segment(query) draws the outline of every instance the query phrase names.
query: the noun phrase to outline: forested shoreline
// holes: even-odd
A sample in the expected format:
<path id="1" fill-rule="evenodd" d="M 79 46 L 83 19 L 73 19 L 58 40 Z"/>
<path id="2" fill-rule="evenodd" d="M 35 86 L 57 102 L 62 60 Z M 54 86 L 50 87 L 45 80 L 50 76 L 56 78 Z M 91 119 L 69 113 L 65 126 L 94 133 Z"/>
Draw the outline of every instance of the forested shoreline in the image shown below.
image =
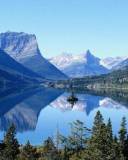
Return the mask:
<path id="1" fill-rule="evenodd" d="M 70 134 L 67 136 L 62 135 L 59 131 L 58 129 L 55 138 L 49 137 L 39 146 L 35 146 L 31 145 L 29 141 L 24 145 L 20 145 L 16 137 L 16 130 L 14 125 L 12 124 L 9 128 L 5 134 L 3 139 L 0 143 L 0 160 L 127 160 L 128 158 L 128 134 L 126 125 L 126 118 L 124 117 L 123 116 L 122 120 L 118 134 L 119 135 L 114 135 L 113 132 L 111 120 L 109 118 L 107 123 L 105 123 L 101 113 L 98 111 L 94 119 L 94 121 L 93 125 L 91 129 L 86 127 L 84 123 L 78 120 L 69 124 L 70 126 Z"/>
<path id="2" fill-rule="evenodd" d="M 122 90 L 123 91 L 127 91 L 128 93 L 128 67 L 124 68 L 126 69 L 118 70 L 114 71 L 107 74 L 97 75 L 92 75 L 84 77 L 78 78 L 71 78 L 67 80 L 65 80 L 57 81 L 54 85 L 55 87 L 60 88 L 70 88 L 82 90 L 95 90 L 93 91 L 100 90 L 111 90 L 118 91 Z"/>

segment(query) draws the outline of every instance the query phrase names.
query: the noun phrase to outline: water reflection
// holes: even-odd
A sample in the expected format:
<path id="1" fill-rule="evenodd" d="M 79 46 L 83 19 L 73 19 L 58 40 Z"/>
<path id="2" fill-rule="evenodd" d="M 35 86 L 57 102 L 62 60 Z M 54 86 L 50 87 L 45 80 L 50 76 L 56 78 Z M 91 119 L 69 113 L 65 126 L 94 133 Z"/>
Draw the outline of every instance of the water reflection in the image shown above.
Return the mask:
<path id="1" fill-rule="evenodd" d="M 90 112 L 94 109 L 98 107 L 99 105 L 100 100 L 102 100 L 105 98 L 100 96 L 95 96 L 87 94 L 77 94 L 78 102 L 77 102 L 72 106 L 73 105 L 68 102 L 67 101 L 67 96 L 68 98 L 70 94 L 69 93 L 65 93 L 56 100 L 50 104 L 53 107 L 61 110 L 62 111 L 67 111 L 72 110 L 86 112 L 86 113 L 88 116 Z"/>
<path id="2" fill-rule="evenodd" d="M 21 131 L 20 132 L 27 130 L 34 130 L 36 127 L 37 122 L 40 111 L 51 102 L 56 99 L 59 95 L 63 93 L 63 91 L 59 91 L 54 89 L 38 88 L 23 88 L 25 89 L 16 90 L 14 89 L 9 91 L 9 90 L 3 93 L 4 96 L 0 98 L 0 129 L 3 130 L 7 130 L 8 126 L 10 126 L 10 124 L 14 123 L 17 129 L 17 131 Z"/>
<path id="3" fill-rule="evenodd" d="M 67 102 L 70 103 L 72 108 L 73 108 L 73 106 L 77 103 L 78 99 L 76 95 L 75 96 L 74 92 L 71 92 L 71 95 L 67 97 Z"/>
<path id="4" fill-rule="evenodd" d="M 73 93 L 65 93 L 61 90 L 54 89 L 50 88 L 36 88 L 32 88 L 10 89 L 0 93 L 0 137 L 4 136 L 2 131 L 7 130 L 8 126 L 13 123 L 16 125 L 17 130 L 18 134 L 17 133 L 18 138 L 21 143 L 25 143 L 29 139 L 33 144 L 37 144 L 41 143 L 42 139 L 48 136 L 53 136 L 56 130 L 56 126 L 59 124 L 60 131 L 64 134 L 68 134 L 69 131 L 68 124 L 70 122 L 78 119 L 86 123 L 88 127 L 91 127 L 93 122 L 94 117 L 97 111 L 100 110 L 106 121 L 110 117 L 112 120 L 114 131 L 114 133 L 117 133 L 121 119 L 124 115 L 128 120 L 128 97 L 127 93 L 115 92 L 110 91 L 96 92 L 81 92 L 73 94 L 73 97 L 77 98 L 79 100 L 72 103 L 66 100 L 72 96 Z"/>

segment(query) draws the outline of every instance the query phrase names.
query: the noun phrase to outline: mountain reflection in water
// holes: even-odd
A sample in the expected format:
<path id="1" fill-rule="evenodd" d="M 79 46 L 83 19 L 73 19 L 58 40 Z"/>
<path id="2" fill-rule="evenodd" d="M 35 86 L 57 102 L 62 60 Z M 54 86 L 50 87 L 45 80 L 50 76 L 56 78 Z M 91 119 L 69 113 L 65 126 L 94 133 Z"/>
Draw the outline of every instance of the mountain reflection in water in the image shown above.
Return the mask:
<path id="1" fill-rule="evenodd" d="M 19 90 L 16 92 L 11 91 L 11 93 L 7 96 L 0 99 L 0 129 L 3 130 L 7 130 L 9 126 L 13 123 L 14 123 L 17 129 L 17 131 L 34 130 L 36 127 L 37 122 L 40 111 L 51 102 L 56 99 L 59 95 L 63 93 L 62 91 L 54 90 L 56 89 L 37 88 L 32 89 L 30 88 L 31 89 Z"/>
<path id="2" fill-rule="evenodd" d="M 67 93 L 62 90 L 55 89 L 51 88 L 46 88 L 40 87 L 42 88 L 29 88 L 13 89 L 0 93 L 0 137 L 2 138 L 4 131 L 6 131 L 10 124 L 14 123 L 16 127 L 18 133 L 17 135 L 21 143 L 25 143 L 28 139 L 34 144 L 40 144 L 43 139 L 49 136 L 54 136 L 58 123 L 60 131 L 64 134 L 68 134 L 69 130 L 68 123 L 78 119 L 84 122 L 89 126 L 87 127 L 91 127 L 93 122 L 94 117 L 97 111 L 100 110 L 106 121 L 110 117 L 112 120 L 114 127 L 114 133 L 117 133 L 117 129 L 119 128 L 120 120 L 124 115 L 128 120 L 128 112 L 127 107 L 128 107 L 127 94 L 121 94 L 113 93 L 107 95 L 105 92 L 101 93 L 88 93 L 90 92 L 82 93 L 75 93 L 75 96 L 79 99 L 73 105 L 66 100 L 72 93 Z"/>

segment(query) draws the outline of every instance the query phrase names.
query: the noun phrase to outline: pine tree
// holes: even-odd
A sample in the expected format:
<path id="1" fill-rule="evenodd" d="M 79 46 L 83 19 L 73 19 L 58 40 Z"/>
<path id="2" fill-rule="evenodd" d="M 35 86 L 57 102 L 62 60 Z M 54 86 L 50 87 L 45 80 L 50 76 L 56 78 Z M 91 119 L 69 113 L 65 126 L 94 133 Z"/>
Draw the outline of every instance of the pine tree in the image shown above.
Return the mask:
<path id="1" fill-rule="evenodd" d="M 36 148 L 31 145 L 29 141 L 28 140 L 25 146 L 22 147 L 24 148 L 21 148 L 21 152 L 19 158 L 19 159 L 24 160 L 36 160 L 37 158 Z"/>
<path id="2" fill-rule="evenodd" d="M 120 142 L 122 146 L 124 145 L 127 138 L 127 134 L 126 123 L 126 118 L 124 116 L 122 119 L 121 127 L 119 132 L 119 136 Z"/>
<path id="3" fill-rule="evenodd" d="M 112 125 L 110 118 L 109 119 L 107 125 L 107 131 L 108 137 L 110 141 L 111 144 L 113 140 L 113 136 Z"/>
<path id="4" fill-rule="evenodd" d="M 112 145 L 113 153 L 113 159 L 120 160 L 124 160 L 124 156 L 123 155 L 120 147 L 120 143 L 118 142 L 118 138 L 115 136 L 113 140 L 113 147 Z"/>
<path id="5" fill-rule="evenodd" d="M 101 127 L 104 123 L 103 122 L 103 118 L 99 110 L 96 114 L 95 119 L 94 117 L 94 122 L 92 130 L 92 134 L 95 135 L 99 134 L 100 129 Z"/>
<path id="6" fill-rule="evenodd" d="M 0 160 L 4 160 L 4 155 L 5 145 L 2 140 L 0 143 Z"/>
<path id="7" fill-rule="evenodd" d="M 127 155 L 128 157 L 127 145 L 128 147 L 127 140 L 127 134 L 126 123 L 126 119 L 124 116 L 122 119 L 121 126 L 119 132 L 119 138 L 120 146 L 122 153 L 126 159 L 127 157 L 128 159 Z"/>
<path id="8" fill-rule="evenodd" d="M 114 157 L 113 152 L 114 154 L 113 143 L 113 138 L 112 125 L 110 118 L 109 118 L 108 122 L 106 128 L 107 126 L 107 134 L 106 132 L 107 136 L 106 134 L 107 138 L 106 140 L 107 144 L 107 151 L 109 151 L 105 154 L 108 155 L 106 157 L 108 160 L 113 158 Z"/>
<path id="9" fill-rule="evenodd" d="M 103 118 L 100 112 L 98 111 L 95 117 L 93 126 L 92 131 L 92 136 L 91 136 L 89 141 L 88 142 L 88 147 L 86 153 L 88 154 L 86 155 L 87 159 L 92 160 L 92 159 L 95 160 L 111 160 L 113 159 L 112 150 L 113 139 L 112 132 L 112 128 L 111 121 L 109 120 L 107 125 L 105 125 L 104 121 L 103 123 Z"/>
<path id="10" fill-rule="evenodd" d="M 49 137 L 48 138 L 48 139 L 44 141 L 43 146 L 43 157 L 45 157 L 49 160 L 56 160 L 58 156 L 58 160 L 59 160 L 59 157 L 57 148 L 56 148 L 54 143 L 52 139 Z"/>
<path id="11" fill-rule="evenodd" d="M 8 130 L 5 136 L 4 137 L 4 141 L 3 141 L 5 146 L 4 153 L 4 158 L 7 160 L 15 160 L 16 158 L 19 153 L 19 145 L 17 139 L 15 138 L 16 134 L 15 126 L 12 124 Z"/>
<path id="12" fill-rule="evenodd" d="M 128 160 L 128 134 L 127 137 L 125 144 L 125 156 L 127 160 Z"/>

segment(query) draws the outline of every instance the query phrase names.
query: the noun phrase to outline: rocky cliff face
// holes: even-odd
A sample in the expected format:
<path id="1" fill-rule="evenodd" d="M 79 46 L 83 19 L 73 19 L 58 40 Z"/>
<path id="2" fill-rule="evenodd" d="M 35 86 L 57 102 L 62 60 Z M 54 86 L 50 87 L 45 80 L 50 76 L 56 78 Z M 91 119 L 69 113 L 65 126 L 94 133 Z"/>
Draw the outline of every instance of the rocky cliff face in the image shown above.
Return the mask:
<path id="1" fill-rule="evenodd" d="M 0 36 L 0 48 L 2 48 L 4 50 L 12 57 L 16 60 L 19 61 L 23 61 L 27 58 L 29 58 L 36 55 L 41 54 L 38 51 L 38 46 L 37 44 L 35 35 L 30 35 L 20 32 L 22 33 L 11 32 L 7 32 L 5 33 L 1 33 Z"/>
<path id="2" fill-rule="evenodd" d="M 1 33 L 0 36 L 0 48 L 7 52 L 9 55 L 17 61 L 24 65 L 26 67 L 32 70 L 42 76 L 48 79 L 66 79 L 67 77 L 53 65 L 41 55 L 40 50 L 39 50 L 36 38 L 36 36 L 32 34 L 28 34 L 21 32 L 20 33 L 14 32 L 7 32 L 5 33 Z"/>

